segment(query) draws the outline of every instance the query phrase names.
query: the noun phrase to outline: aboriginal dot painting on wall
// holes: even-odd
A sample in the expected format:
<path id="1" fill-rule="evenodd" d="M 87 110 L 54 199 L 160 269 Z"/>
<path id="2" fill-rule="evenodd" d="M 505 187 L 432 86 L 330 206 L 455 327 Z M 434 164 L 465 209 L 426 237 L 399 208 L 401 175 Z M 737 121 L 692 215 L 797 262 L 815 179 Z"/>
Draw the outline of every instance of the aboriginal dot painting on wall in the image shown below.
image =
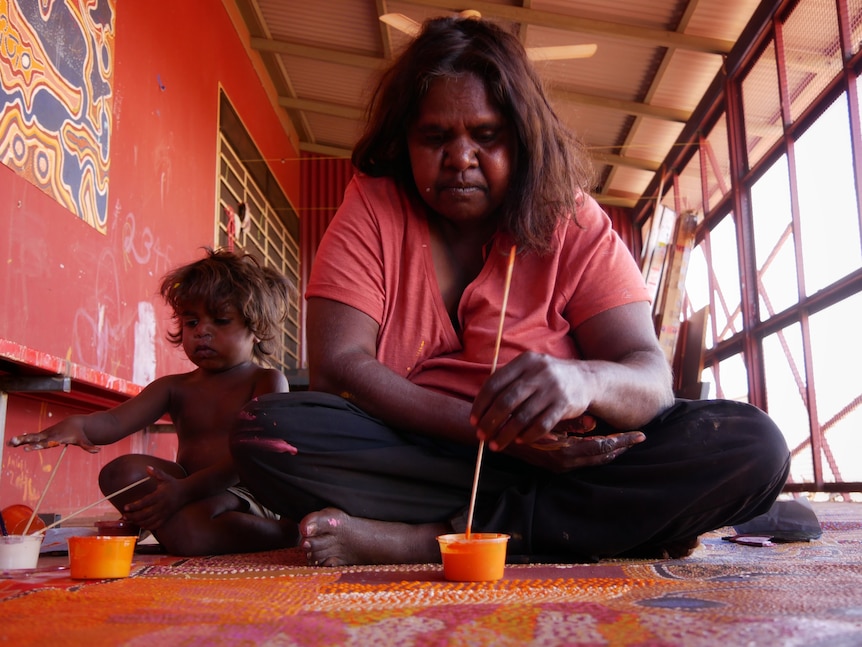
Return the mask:
<path id="1" fill-rule="evenodd" d="M 0 161 L 25 178 L 102 233 L 106 232 L 113 91 L 115 0 L 0 0 L 0 96 L 4 104 L 0 118 Z"/>

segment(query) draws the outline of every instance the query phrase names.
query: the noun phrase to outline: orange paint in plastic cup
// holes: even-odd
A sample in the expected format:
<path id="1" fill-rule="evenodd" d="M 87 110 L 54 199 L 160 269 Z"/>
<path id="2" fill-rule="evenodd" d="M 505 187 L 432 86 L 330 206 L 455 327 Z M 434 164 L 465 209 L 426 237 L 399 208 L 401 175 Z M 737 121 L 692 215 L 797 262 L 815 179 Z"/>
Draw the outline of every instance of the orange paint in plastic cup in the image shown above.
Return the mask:
<path id="1" fill-rule="evenodd" d="M 133 553 L 138 538 L 131 536 L 73 536 L 68 538 L 68 542 L 70 566 L 70 576 L 74 579 L 107 579 L 128 577 L 130 573 Z"/>
<path id="2" fill-rule="evenodd" d="M 437 537 L 440 548 L 445 579 L 452 581 L 467 581 L 472 582 L 500 580 L 503 576 L 509 535 L 497 533 L 471 533 L 469 540 L 464 533 L 442 535 Z"/>

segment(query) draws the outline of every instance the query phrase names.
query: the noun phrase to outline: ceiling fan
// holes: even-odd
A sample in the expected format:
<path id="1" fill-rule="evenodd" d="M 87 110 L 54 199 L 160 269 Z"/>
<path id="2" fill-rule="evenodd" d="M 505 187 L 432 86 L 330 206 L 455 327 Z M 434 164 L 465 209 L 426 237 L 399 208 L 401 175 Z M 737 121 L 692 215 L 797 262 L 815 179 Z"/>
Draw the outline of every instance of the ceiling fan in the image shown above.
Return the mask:
<path id="1" fill-rule="evenodd" d="M 597 49 L 597 44 L 584 44 L 580 45 L 571 45 L 527 48 L 528 57 L 532 60 L 537 61 L 586 58 L 593 56 Z M 421 25 L 416 21 L 400 13 L 385 13 L 378 18 L 386 24 L 415 38 L 421 29 Z M 474 10 L 464 10 L 459 13 L 460 17 L 477 19 L 481 18 L 481 13 Z"/>

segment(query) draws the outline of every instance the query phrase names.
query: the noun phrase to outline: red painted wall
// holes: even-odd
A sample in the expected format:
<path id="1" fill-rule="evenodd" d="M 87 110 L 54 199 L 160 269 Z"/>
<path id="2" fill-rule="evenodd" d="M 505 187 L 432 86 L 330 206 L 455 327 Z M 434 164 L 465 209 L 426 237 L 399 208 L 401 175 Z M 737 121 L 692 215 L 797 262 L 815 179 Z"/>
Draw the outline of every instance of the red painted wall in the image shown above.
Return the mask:
<path id="1" fill-rule="evenodd" d="M 303 152 L 301 170 L 300 232 L 301 280 L 303 289 L 307 282 L 316 252 L 325 231 L 335 214 L 342 201 L 344 192 L 355 171 L 350 159 L 345 158 L 336 158 Z M 305 331 L 305 311 L 304 300 L 301 315 L 303 335 Z M 303 355 L 301 364 L 306 365 L 307 358 Z M 303 342 L 302 347 L 304 353 L 307 346 Z"/>
<path id="2" fill-rule="evenodd" d="M 235 23 L 232 2 L 116 1 L 116 23 L 113 128 L 110 159 L 109 216 L 107 234 L 101 234 L 4 166 L 0 165 L 0 340 L 62 363 L 66 359 L 79 376 L 91 376 L 106 389 L 133 394 L 142 384 L 135 385 L 135 331 L 140 303 L 150 303 L 156 312 L 154 376 L 192 369 L 180 350 L 164 341 L 170 318 L 156 293 L 160 277 L 170 268 L 201 256 L 200 247 L 213 244 L 216 202 L 218 110 L 219 92 L 223 88 L 265 159 L 286 160 L 271 168 L 290 201 L 299 205 L 300 180 L 298 155 L 284 129 L 279 109 L 273 105 Z M 138 434 L 137 438 L 112 446 L 93 456 L 70 447 L 40 510 L 65 514 L 99 497 L 94 478 L 102 464 L 122 452 L 153 451 L 173 459 L 173 436 Z M 0 477 L 0 508 L 15 503 L 35 504 L 61 450 L 26 453 L 17 448 L 3 447 Z M 4 443 L 13 435 L 34 431 L 74 411 L 70 406 L 48 403 L 35 397 L 9 395 Z M 107 504 L 93 510 L 93 517 L 113 510 Z"/>

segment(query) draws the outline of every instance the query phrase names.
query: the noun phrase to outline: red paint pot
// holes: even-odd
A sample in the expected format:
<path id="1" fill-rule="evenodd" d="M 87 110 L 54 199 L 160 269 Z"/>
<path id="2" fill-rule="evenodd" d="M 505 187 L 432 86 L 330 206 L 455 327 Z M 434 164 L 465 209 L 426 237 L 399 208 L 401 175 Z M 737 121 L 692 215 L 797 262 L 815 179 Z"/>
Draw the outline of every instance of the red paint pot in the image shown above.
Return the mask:
<path id="1" fill-rule="evenodd" d="M 22 535 L 33 513 L 33 509 L 28 506 L 21 504 L 15 504 L 4 508 L 1 512 L 6 529 L 10 535 Z M 46 524 L 37 515 L 31 523 L 27 534 L 32 534 L 45 528 Z"/>

